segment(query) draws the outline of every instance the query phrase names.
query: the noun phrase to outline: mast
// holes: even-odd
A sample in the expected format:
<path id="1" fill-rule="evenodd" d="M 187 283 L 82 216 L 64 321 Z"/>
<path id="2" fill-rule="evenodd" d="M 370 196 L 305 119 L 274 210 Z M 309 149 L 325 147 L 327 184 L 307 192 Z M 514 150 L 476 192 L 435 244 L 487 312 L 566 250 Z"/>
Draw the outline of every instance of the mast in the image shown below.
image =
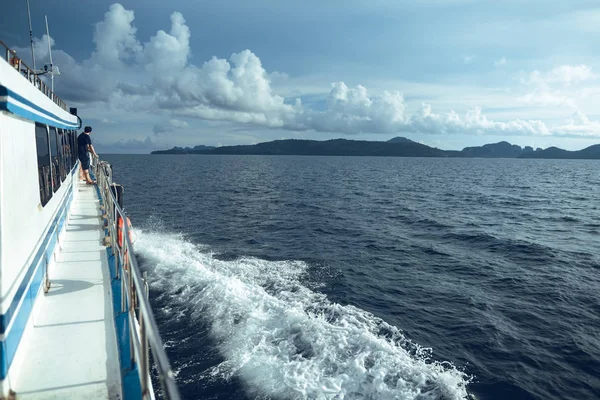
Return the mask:
<path id="1" fill-rule="evenodd" d="M 51 51 L 51 47 L 49 31 L 47 16 L 46 14 L 45 18 L 47 35 L 48 44 L 48 48 L 50 61 L 50 65 L 51 85 L 51 89 L 53 93 L 54 91 L 54 74 L 52 56 Z"/>
<path id="2" fill-rule="evenodd" d="M 32 58 L 33 68 L 34 72 L 36 69 L 36 64 L 34 50 L 34 46 L 32 28 L 31 18 L 30 11 L 29 0 L 26 0 L 28 16 L 29 24 L 30 41 Z"/>

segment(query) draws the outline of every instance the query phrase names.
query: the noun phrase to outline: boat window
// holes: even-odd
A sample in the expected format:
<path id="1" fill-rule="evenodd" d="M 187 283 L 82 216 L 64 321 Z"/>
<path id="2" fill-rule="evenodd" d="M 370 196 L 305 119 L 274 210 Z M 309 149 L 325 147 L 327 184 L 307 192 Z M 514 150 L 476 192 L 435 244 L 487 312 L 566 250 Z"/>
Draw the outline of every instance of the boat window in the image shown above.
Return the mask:
<path id="1" fill-rule="evenodd" d="M 45 206 L 52 197 L 51 180 L 50 158 L 48 134 L 46 125 L 36 124 L 35 132 L 38 163 L 38 173 L 41 205 Z"/>
<path id="2" fill-rule="evenodd" d="M 57 131 L 58 132 L 59 162 L 60 181 L 64 182 L 68 168 L 68 147 L 66 143 L 66 132 L 59 128 Z"/>
<path id="3" fill-rule="evenodd" d="M 72 165 L 74 166 L 77 160 L 78 156 L 77 136 L 77 132 L 75 131 L 71 131 L 72 137 L 71 136 L 72 144 L 73 156 Z"/>
<path id="4" fill-rule="evenodd" d="M 70 131 L 66 130 L 63 130 L 62 138 L 63 144 L 63 149 L 64 155 L 63 162 L 65 174 L 65 178 L 69 172 L 71 168 L 71 156 L 70 135 Z M 59 132 L 60 134 L 60 129 Z"/>
<path id="5" fill-rule="evenodd" d="M 52 188 L 55 193 L 60 187 L 60 154 L 59 149 L 60 149 L 58 137 L 57 132 L 55 127 L 50 127 L 49 131 L 50 153 L 51 160 L 52 180 Z"/>
<path id="6" fill-rule="evenodd" d="M 77 148 L 75 144 L 75 132 L 71 130 L 70 132 L 69 130 L 69 138 L 70 152 L 71 150 L 70 157 L 71 155 L 70 162 L 70 170 L 74 167 L 77 156 L 76 154 Z"/>

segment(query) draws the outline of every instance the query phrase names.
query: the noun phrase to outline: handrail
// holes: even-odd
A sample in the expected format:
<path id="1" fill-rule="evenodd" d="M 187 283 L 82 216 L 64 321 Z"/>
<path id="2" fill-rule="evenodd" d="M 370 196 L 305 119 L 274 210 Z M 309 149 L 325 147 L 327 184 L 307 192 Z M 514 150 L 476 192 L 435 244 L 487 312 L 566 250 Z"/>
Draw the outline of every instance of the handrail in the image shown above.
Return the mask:
<path id="1" fill-rule="evenodd" d="M 131 366 L 137 363 L 141 386 L 143 399 L 155 399 L 150 376 L 149 353 L 148 344 L 152 352 L 153 358 L 162 388 L 162 397 L 171 400 L 179 400 L 180 396 L 176 381 L 163 345 L 152 310 L 147 297 L 147 286 L 146 281 L 142 276 L 133 251 L 133 245 L 129 236 L 130 230 L 127 222 L 127 215 L 119 205 L 112 190 L 112 170 L 110 165 L 95 158 L 93 166 L 103 203 L 108 224 L 112 253 L 115 257 L 117 277 L 121 282 L 122 299 L 121 304 L 121 312 L 127 312 L 129 322 Z M 122 221 L 122 246 L 117 242 L 119 225 L 119 217 Z"/>
<path id="2" fill-rule="evenodd" d="M 26 79 L 40 90 L 43 94 L 49 98 L 56 104 L 64 110 L 68 111 L 67 104 L 63 101 L 39 78 L 40 72 L 37 72 L 28 66 L 16 55 L 16 51 L 11 49 L 4 42 L 0 40 L 0 44 L 4 49 L 4 54 L 6 61 L 22 74 Z"/>

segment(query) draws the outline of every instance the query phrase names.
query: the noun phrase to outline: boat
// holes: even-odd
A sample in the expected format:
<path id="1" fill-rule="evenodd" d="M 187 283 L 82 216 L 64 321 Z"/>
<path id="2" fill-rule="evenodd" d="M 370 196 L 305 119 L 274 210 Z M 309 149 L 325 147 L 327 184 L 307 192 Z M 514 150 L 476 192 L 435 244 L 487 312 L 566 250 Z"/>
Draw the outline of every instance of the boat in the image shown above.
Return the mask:
<path id="1" fill-rule="evenodd" d="M 83 125 L 77 109 L 68 107 L 39 76 L 55 67 L 40 71 L 30 68 L 4 42 L 0 42 L 0 136 L 0 399 L 154 399 L 157 392 L 165 399 L 180 399 L 180 394 L 148 298 L 148 284 L 136 261 L 129 219 L 123 210 L 122 188 L 113 182 L 111 164 L 94 158 L 91 170 L 97 180 L 95 185 L 86 184 L 80 177 L 80 164 L 77 153 L 77 131 Z"/>

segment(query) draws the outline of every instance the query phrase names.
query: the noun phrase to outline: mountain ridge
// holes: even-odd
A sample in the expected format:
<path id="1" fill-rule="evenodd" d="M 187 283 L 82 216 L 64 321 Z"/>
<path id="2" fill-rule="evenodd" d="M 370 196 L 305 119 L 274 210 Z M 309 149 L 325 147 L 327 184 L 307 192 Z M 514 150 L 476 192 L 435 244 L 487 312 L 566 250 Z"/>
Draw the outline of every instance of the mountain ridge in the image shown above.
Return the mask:
<path id="1" fill-rule="evenodd" d="M 521 147 L 504 141 L 477 146 L 466 147 L 461 150 L 443 150 L 416 142 L 404 137 L 396 137 L 386 141 L 376 141 L 337 139 L 332 139 L 323 141 L 300 139 L 287 139 L 277 140 L 250 145 L 223 146 L 219 147 L 199 145 L 192 148 L 188 147 L 174 147 L 168 150 L 156 150 L 150 154 L 225 154 L 248 155 L 310 155 L 333 156 L 377 156 L 410 157 L 479 158 L 535 158 L 558 159 L 600 159 L 600 143 L 577 151 L 571 151 L 553 147 L 535 150 L 529 146 Z"/>

